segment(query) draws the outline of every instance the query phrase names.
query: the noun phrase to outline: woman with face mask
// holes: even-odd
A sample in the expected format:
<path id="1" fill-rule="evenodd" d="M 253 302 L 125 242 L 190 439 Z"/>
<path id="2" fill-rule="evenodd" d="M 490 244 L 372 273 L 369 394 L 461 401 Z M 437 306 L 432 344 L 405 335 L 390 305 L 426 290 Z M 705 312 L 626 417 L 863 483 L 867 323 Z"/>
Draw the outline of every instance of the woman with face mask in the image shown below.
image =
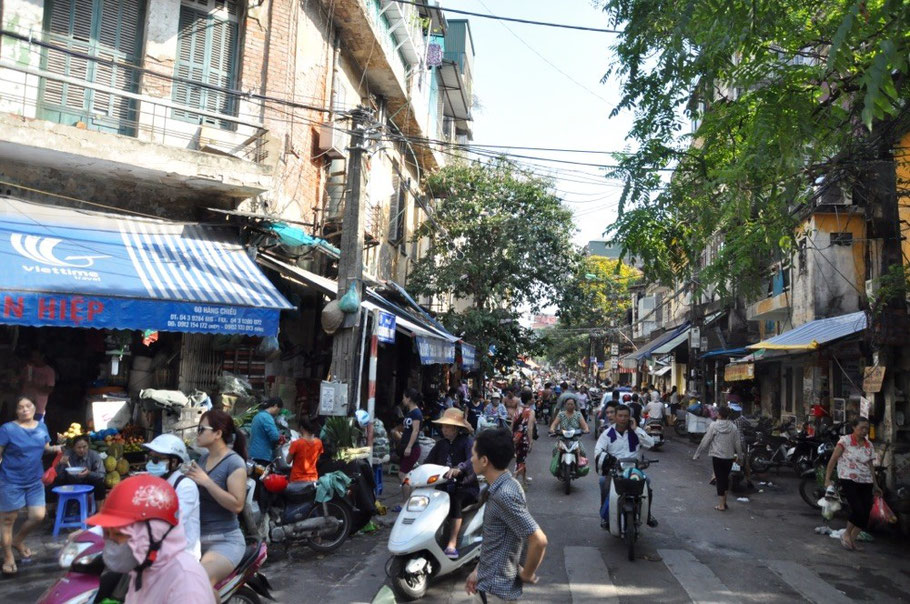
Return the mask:
<path id="1" fill-rule="evenodd" d="M 178 437 L 172 434 L 162 434 L 142 446 L 149 451 L 146 469 L 151 475 L 166 479 L 175 489 L 179 503 L 179 518 L 186 537 L 186 549 L 197 559 L 201 559 L 200 530 L 200 502 L 198 486 L 181 471 L 180 467 L 190 459 L 184 442 Z"/>
<path id="2" fill-rule="evenodd" d="M 129 585 L 124 604 L 158 602 L 179 602 L 183 604 L 213 604 L 216 599 L 204 568 L 184 547 L 186 538 L 177 517 L 179 503 L 173 487 L 163 479 L 148 474 L 125 479 L 111 490 L 100 513 L 88 518 L 87 523 L 104 528 L 105 545 L 102 556 L 106 567 L 115 572 L 129 574 Z"/>

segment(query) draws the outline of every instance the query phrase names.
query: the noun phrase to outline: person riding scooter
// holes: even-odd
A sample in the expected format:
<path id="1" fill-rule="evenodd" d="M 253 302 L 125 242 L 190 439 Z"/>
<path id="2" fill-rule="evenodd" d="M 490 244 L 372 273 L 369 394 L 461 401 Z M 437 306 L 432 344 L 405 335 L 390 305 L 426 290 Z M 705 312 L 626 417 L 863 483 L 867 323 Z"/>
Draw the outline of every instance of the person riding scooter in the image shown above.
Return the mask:
<path id="1" fill-rule="evenodd" d="M 176 491 L 179 504 L 179 517 L 187 542 L 186 548 L 197 560 L 201 558 L 199 510 L 200 504 L 198 486 L 180 471 L 181 466 L 189 461 L 189 456 L 184 442 L 178 437 L 172 434 L 162 434 L 141 446 L 149 451 L 146 469 L 151 475 L 166 479 Z"/>
<path id="2" fill-rule="evenodd" d="M 615 424 L 604 431 L 599 438 L 595 446 L 595 460 L 597 469 L 602 475 L 600 480 L 601 494 L 601 510 L 609 492 L 610 487 L 605 465 L 610 458 L 618 459 L 641 458 L 641 447 L 650 448 L 654 443 L 653 438 L 637 425 L 631 417 L 631 409 L 626 405 L 620 405 L 616 408 L 615 417 Z M 657 526 L 658 522 L 651 514 L 650 506 L 653 496 L 649 479 L 648 484 L 649 507 L 647 525 L 653 527 Z M 602 513 L 602 525 L 605 529 L 606 519 Z"/>
<path id="3" fill-rule="evenodd" d="M 449 559 L 457 559 L 459 554 L 456 548 L 458 535 L 461 528 L 463 519 L 462 512 L 463 508 L 477 502 L 479 494 L 479 485 L 470 460 L 473 441 L 469 435 L 473 433 L 473 429 L 465 419 L 462 411 L 456 408 L 450 408 L 445 410 L 441 418 L 432 421 L 441 427 L 443 437 L 431 450 L 424 463 L 446 466 L 452 468 L 445 477 L 453 481 L 436 488 L 448 492 L 451 502 L 448 514 L 450 529 L 447 546 L 444 552 Z"/>
<path id="4" fill-rule="evenodd" d="M 102 556 L 106 566 L 116 572 L 129 573 L 129 588 L 125 600 L 126 604 L 145 602 L 181 602 L 187 604 L 211 604 L 217 601 L 204 568 L 185 548 L 186 540 L 178 520 L 178 500 L 174 488 L 164 479 L 148 475 L 127 478 L 113 488 L 100 512 L 86 519 L 88 524 L 104 527 L 105 544 Z"/>

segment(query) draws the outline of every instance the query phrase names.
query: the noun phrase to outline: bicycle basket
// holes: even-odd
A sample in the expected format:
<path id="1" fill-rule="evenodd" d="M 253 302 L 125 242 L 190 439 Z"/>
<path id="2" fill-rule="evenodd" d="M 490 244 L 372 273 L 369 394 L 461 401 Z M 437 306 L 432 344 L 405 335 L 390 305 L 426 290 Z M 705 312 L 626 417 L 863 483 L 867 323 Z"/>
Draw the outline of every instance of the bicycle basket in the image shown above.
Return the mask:
<path id="1" fill-rule="evenodd" d="M 629 495 L 638 496 L 642 494 L 646 483 L 646 480 L 636 480 L 620 477 L 614 477 L 613 480 L 617 493 L 621 495 Z"/>

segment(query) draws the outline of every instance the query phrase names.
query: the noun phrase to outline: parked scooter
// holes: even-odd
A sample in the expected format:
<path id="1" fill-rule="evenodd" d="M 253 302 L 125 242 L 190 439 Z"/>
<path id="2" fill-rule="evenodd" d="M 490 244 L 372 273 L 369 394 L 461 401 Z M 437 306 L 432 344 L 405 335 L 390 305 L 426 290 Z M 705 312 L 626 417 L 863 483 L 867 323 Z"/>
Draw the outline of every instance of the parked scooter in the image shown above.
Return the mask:
<path id="1" fill-rule="evenodd" d="M 62 550 L 58 558 L 60 564 L 67 572 L 46 590 L 38 600 L 38 604 L 87 604 L 95 601 L 103 585 L 109 588 L 115 587 L 123 575 L 107 572 L 101 555 L 105 544 L 101 527 L 93 527 L 75 534 Z M 259 572 L 267 557 L 267 545 L 261 541 L 248 546 L 242 559 L 229 576 L 215 586 L 221 602 L 228 604 L 260 604 L 262 598 L 274 600 L 270 593 L 271 587 L 267 578 Z M 115 594 L 104 593 L 103 597 L 114 599 Z"/>
<path id="2" fill-rule="evenodd" d="M 341 546 L 351 532 L 353 509 L 347 494 L 343 496 L 335 495 L 328 502 L 316 503 L 316 482 L 289 482 L 290 467 L 283 457 L 279 455 L 260 474 L 258 466 L 252 471 L 259 474 L 254 497 L 249 488 L 243 518 L 248 530 L 273 543 L 301 543 L 320 553 L 329 553 Z"/>
<path id="3" fill-rule="evenodd" d="M 453 560 L 445 556 L 443 540 L 450 534 L 447 519 L 450 503 L 448 492 L 434 488 L 450 482 L 446 477 L 449 467 L 427 463 L 414 469 L 406 477 L 405 482 L 414 489 L 407 503 L 398 516 L 390 534 L 388 546 L 391 556 L 386 566 L 386 572 L 399 599 L 409 601 L 422 598 L 426 593 L 430 580 L 449 574 L 474 562 L 480 553 L 484 504 L 478 502 L 463 509 L 463 522 L 457 545 L 459 557 Z"/>
<path id="4" fill-rule="evenodd" d="M 611 478 L 609 501 L 609 528 L 612 535 L 623 539 L 628 549 L 628 560 L 635 560 L 635 546 L 643 521 L 646 522 L 649 508 L 649 493 L 647 487 L 647 477 L 644 471 L 652 463 L 660 461 L 634 458 L 621 460 L 613 458 L 612 463 L 606 462 L 606 468 Z"/>
<path id="5" fill-rule="evenodd" d="M 579 438 L 584 433 L 578 429 L 551 432 L 549 436 L 558 438 L 553 460 L 551 464 L 551 473 L 564 483 L 565 494 L 569 494 L 571 490 L 571 480 L 587 475 L 589 471 L 588 461 L 580 456 Z"/>

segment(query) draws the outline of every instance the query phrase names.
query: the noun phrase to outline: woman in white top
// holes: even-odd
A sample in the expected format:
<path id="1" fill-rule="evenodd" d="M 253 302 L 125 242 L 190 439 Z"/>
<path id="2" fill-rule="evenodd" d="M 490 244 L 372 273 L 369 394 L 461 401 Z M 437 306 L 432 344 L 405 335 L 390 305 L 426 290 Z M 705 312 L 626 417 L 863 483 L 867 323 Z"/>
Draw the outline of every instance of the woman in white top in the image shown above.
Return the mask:
<path id="1" fill-rule="evenodd" d="M 201 556 L 199 511 L 200 505 L 198 486 L 180 471 L 181 465 L 190 461 L 184 442 L 177 436 L 170 434 L 163 434 L 143 445 L 149 452 L 146 469 L 150 474 L 164 478 L 173 486 L 177 494 L 179 505 L 179 522 L 186 536 L 186 550 L 199 560 Z"/>
<path id="2" fill-rule="evenodd" d="M 867 418 L 857 418 L 853 423 L 853 432 L 840 438 L 826 469 L 825 482 L 826 488 L 832 486 L 831 474 L 836 465 L 838 479 L 841 489 L 850 507 L 850 514 L 845 532 L 840 539 L 844 549 L 860 551 L 864 548 L 856 543 L 856 538 L 860 532 L 866 528 L 872 507 L 874 494 L 881 494 L 881 489 L 877 483 L 873 466 L 875 453 L 873 446 L 868 437 L 870 423 Z"/>

